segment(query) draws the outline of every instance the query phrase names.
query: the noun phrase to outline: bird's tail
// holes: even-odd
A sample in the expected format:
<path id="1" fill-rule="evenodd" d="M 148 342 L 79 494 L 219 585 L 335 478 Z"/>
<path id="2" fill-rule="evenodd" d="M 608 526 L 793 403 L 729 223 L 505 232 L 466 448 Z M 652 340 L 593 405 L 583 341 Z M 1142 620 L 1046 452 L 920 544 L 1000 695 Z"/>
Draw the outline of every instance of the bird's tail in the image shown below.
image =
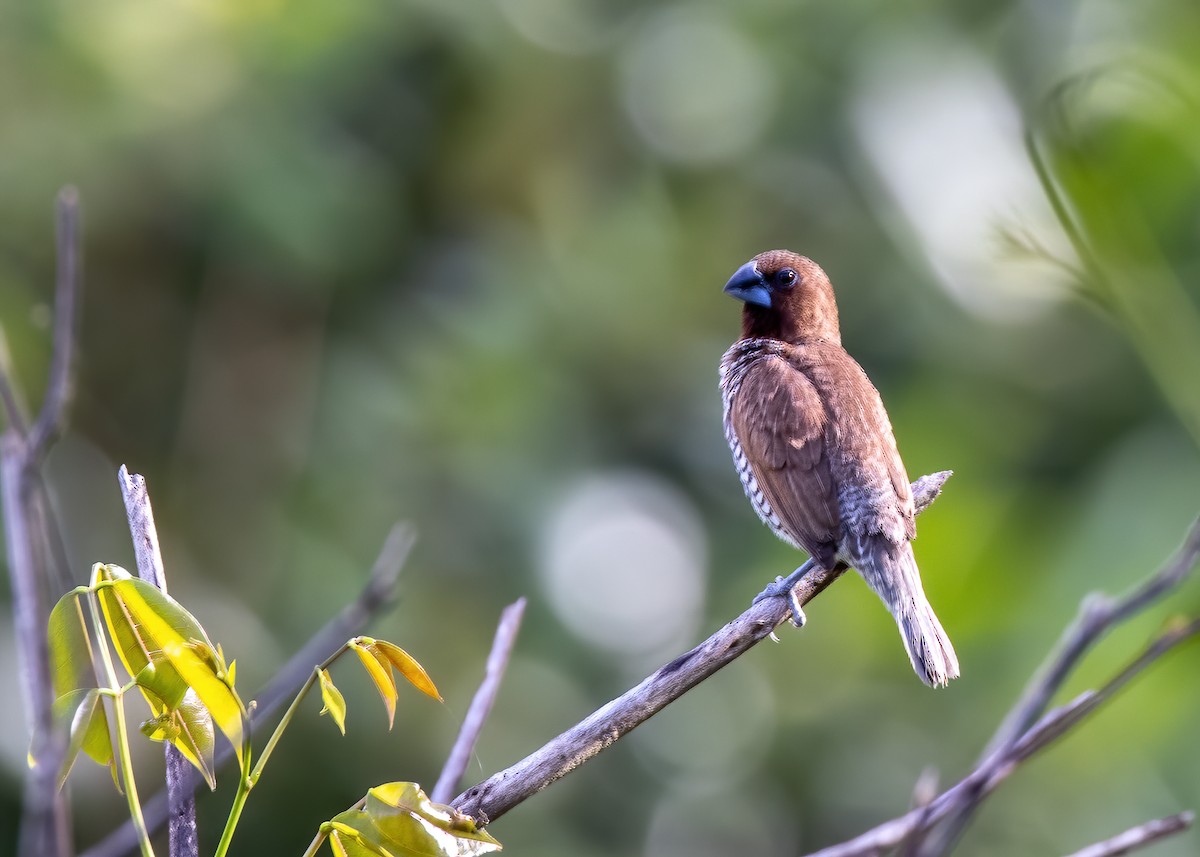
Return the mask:
<path id="1" fill-rule="evenodd" d="M 908 542 L 898 544 L 880 536 L 874 536 L 855 566 L 868 584 L 885 603 L 896 621 L 915 672 L 928 685 L 936 687 L 945 685 L 960 674 L 957 656 L 949 639 L 925 595 L 911 546 Z"/>

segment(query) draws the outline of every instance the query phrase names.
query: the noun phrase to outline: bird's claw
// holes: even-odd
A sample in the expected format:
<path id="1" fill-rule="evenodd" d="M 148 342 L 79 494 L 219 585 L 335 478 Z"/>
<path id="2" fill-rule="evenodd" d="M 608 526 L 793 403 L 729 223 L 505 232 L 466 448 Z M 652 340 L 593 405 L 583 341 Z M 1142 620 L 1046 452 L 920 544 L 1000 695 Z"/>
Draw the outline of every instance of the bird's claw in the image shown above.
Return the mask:
<path id="1" fill-rule="evenodd" d="M 754 598 L 752 604 L 756 604 L 769 598 L 787 597 L 791 608 L 790 621 L 795 627 L 800 628 L 806 624 L 806 617 L 794 588 L 795 580 L 791 577 L 777 577 L 775 581 L 770 584 Z"/>

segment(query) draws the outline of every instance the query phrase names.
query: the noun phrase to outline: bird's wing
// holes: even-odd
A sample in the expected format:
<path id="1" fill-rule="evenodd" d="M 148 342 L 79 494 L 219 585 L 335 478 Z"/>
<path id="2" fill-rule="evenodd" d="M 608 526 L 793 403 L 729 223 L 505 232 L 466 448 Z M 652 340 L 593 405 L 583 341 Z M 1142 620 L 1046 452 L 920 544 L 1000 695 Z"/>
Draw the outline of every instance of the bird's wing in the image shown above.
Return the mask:
<path id="1" fill-rule="evenodd" d="M 840 521 L 837 494 L 826 449 L 827 413 L 816 388 L 803 373 L 778 356 L 757 359 L 743 378 L 731 406 L 732 425 L 758 483 L 771 508 L 789 534 L 822 564 L 829 564 L 836 549 Z"/>

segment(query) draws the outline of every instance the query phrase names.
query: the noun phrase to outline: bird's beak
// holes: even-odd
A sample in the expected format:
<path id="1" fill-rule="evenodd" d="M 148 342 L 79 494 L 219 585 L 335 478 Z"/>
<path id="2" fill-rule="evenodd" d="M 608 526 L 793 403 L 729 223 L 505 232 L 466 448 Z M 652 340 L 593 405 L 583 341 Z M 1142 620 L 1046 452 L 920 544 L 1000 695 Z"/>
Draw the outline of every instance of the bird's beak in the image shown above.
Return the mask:
<path id="1" fill-rule="evenodd" d="M 756 267 L 756 263 L 752 261 L 745 264 L 736 271 L 724 287 L 724 292 L 746 303 L 768 308 L 772 306 L 770 293 L 763 278 Z"/>

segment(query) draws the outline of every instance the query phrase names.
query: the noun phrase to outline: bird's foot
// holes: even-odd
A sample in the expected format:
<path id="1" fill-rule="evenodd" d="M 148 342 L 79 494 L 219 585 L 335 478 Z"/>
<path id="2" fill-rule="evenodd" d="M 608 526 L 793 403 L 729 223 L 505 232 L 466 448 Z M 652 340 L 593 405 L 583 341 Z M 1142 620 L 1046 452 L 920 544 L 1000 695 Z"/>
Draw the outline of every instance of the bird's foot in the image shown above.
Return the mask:
<path id="1" fill-rule="evenodd" d="M 806 569 L 801 568 L 787 577 L 778 577 L 753 599 L 753 605 L 769 598 L 787 597 L 791 608 L 790 620 L 795 627 L 802 628 L 806 622 L 806 617 L 794 588 L 801 576 L 801 572 Z"/>

